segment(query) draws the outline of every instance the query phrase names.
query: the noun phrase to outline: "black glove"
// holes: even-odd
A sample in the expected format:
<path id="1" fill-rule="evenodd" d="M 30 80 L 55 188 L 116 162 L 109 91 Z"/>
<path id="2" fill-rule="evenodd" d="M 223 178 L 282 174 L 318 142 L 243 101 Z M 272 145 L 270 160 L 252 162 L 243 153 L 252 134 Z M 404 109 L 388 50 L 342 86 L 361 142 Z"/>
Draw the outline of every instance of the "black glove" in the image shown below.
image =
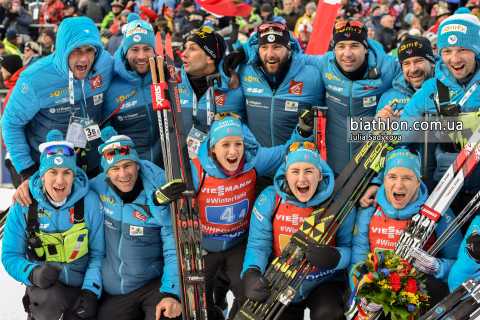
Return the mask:
<path id="1" fill-rule="evenodd" d="M 323 244 L 316 244 L 314 245 L 309 245 L 306 252 L 306 257 L 307 261 L 311 263 L 315 268 L 320 269 L 324 269 L 331 270 L 337 267 L 341 257 L 340 252 L 334 248 Z"/>
<path id="2" fill-rule="evenodd" d="M 224 70 L 224 72 L 228 77 L 230 74 L 229 70 L 233 70 L 241 63 L 246 59 L 246 55 L 243 46 L 241 46 L 234 51 L 229 54 L 225 57 L 223 66 Z"/>
<path id="3" fill-rule="evenodd" d="M 61 268 L 55 265 L 49 264 L 45 264 L 45 265 L 36 267 L 30 272 L 29 279 L 32 284 L 43 289 L 46 289 L 54 285 L 57 281 L 62 270 Z"/>
<path id="4" fill-rule="evenodd" d="M 168 183 L 161 188 L 155 191 L 155 192 L 152 196 L 155 205 L 163 205 L 169 203 L 169 202 L 181 197 L 183 192 L 186 190 L 186 184 L 180 179 L 176 179 Z"/>
<path id="5" fill-rule="evenodd" d="M 244 286 L 245 292 L 245 296 L 249 299 L 255 301 L 263 301 L 267 299 L 271 292 L 269 284 L 266 278 L 262 276 L 259 270 L 254 268 L 251 268 L 244 272 L 242 279 Z"/>
<path id="6" fill-rule="evenodd" d="M 71 308 L 71 310 L 81 318 L 84 319 L 90 318 L 95 316 L 97 308 L 97 295 L 91 291 L 87 289 L 83 289 Z"/>
<path id="7" fill-rule="evenodd" d="M 467 251 L 468 255 L 478 263 L 480 263 L 480 236 L 477 232 L 473 232 L 467 239 L 466 241 L 467 245 Z"/>
<path id="8" fill-rule="evenodd" d="M 300 135 L 305 138 L 309 137 L 312 134 L 313 130 L 314 120 L 313 113 L 309 110 L 303 109 L 299 111 L 298 119 L 299 123 L 298 124 L 299 130 L 298 130 Z"/>

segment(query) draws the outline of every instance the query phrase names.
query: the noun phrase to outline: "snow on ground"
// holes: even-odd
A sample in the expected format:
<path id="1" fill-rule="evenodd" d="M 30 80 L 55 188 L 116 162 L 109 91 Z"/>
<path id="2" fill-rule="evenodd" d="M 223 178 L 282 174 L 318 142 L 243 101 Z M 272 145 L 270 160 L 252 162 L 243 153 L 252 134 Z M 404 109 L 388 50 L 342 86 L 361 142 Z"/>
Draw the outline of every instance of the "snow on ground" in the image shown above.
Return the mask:
<path id="1" fill-rule="evenodd" d="M 25 286 L 10 277 L 6 272 L 2 264 L 0 263 L 0 319 L 3 320 L 26 320 L 26 314 L 23 308 L 22 300 L 25 290 Z M 15 190 L 11 189 L 0 188 L 0 210 L 6 209 L 10 205 L 12 196 Z M 1 241 L 0 243 L 0 251 L 1 249 Z"/>

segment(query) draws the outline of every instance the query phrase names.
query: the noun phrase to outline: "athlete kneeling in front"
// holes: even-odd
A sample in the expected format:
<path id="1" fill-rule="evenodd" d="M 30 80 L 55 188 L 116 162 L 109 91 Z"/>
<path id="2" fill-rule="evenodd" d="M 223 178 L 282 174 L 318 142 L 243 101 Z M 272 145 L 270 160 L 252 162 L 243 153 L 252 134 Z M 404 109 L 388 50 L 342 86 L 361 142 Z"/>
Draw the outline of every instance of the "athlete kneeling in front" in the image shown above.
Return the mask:
<path id="1" fill-rule="evenodd" d="M 15 279 L 27 285 L 26 294 L 23 300 L 25 309 L 29 314 L 29 319 L 42 320 L 58 319 L 63 315 L 63 319 L 95 319 L 98 298 L 102 291 L 101 264 L 105 254 L 103 215 L 100 209 L 99 196 L 94 192 L 89 190 L 89 182 L 86 174 L 76 166 L 76 154 L 71 143 L 64 141 L 62 133 L 53 129 L 47 136 L 47 142 L 40 145 L 40 169 L 30 179 L 28 192 L 33 196 L 29 207 L 23 206 L 16 202 L 8 215 L 2 247 L 2 262 L 7 272 Z"/>
<path id="2" fill-rule="evenodd" d="M 428 198 L 427 188 L 421 180 L 420 171 L 421 166 L 419 154 L 416 150 L 405 147 L 401 147 L 387 153 L 384 181 L 377 194 L 378 207 L 369 207 L 360 211 L 356 219 L 356 230 L 353 237 L 351 265 L 366 259 L 365 252 L 375 252 L 379 249 L 385 249 L 394 250 L 398 241 L 414 215 L 418 213 Z M 414 249 L 413 255 L 417 258 L 412 265 L 424 273 L 425 284 L 429 297 L 429 308 L 433 307 L 449 293 L 446 284 L 451 266 L 454 264 L 461 241 L 461 233 L 457 231 L 438 253 L 438 258 L 434 259 L 421 249 Z M 438 224 L 434 232 L 428 240 L 423 249 L 427 251 L 434 242 L 436 237 L 441 235 L 455 217 L 454 213 L 449 208 Z M 380 310 L 381 306 L 371 304 L 366 306 L 366 301 L 362 300 L 362 306 L 371 311 Z M 384 232 L 394 228 L 393 232 Z M 387 319 L 384 315 L 380 316 Z"/>
<path id="3" fill-rule="evenodd" d="M 244 259 L 251 213 L 253 207 L 256 178 L 278 168 L 284 160 L 285 154 L 285 146 L 270 148 L 261 147 L 249 130 L 242 122 L 240 116 L 233 112 L 224 112 L 216 115 L 209 134 L 203 141 L 199 148 L 198 157 L 191 161 L 192 165 L 197 170 L 192 170 L 194 184 L 197 191 L 197 200 L 202 224 L 203 236 L 202 246 L 204 255 L 207 306 L 209 319 L 223 319 L 220 308 L 213 306 L 213 287 L 216 273 L 224 263 L 231 279 L 231 286 L 235 299 L 229 314 L 229 319 L 233 319 L 236 313 L 246 300 L 243 286 L 240 276 L 242 263 Z M 308 140 L 302 136 L 311 136 L 313 120 L 311 113 L 302 110 L 299 119 L 299 128 L 293 132 L 290 142 L 304 140 Z"/>
<path id="4" fill-rule="evenodd" d="M 332 170 L 320 157 L 314 143 L 303 142 L 290 145 L 287 149 L 287 158 L 275 175 L 274 184 L 263 191 L 255 203 L 243 270 L 243 280 L 246 298 L 255 301 L 264 301 L 271 292 L 268 282 L 263 276 L 272 253 L 273 257 L 277 257 L 303 222 L 317 206 L 330 197 L 334 187 L 334 178 Z M 345 319 L 344 310 L 344 298 L 348 283 L 343 269 L 347 268 L 350 261 L 352 236 L 356 212 L 351 212 L 338 230 L 334 239 L 327 245 L 320 244 L 307 246 L 306 258 L 314 267 L 296 294 L 293 300 L 281 315 L 279 319 L 304 319 L 304 308 L 310 308 L 310 319 Z"/>

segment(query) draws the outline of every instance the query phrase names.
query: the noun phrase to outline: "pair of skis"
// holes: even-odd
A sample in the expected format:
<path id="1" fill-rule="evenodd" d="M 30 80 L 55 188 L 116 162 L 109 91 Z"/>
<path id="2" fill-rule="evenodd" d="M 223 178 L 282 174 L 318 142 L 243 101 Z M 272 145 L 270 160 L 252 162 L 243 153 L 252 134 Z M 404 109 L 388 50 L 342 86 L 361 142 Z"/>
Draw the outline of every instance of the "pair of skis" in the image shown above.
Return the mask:
<path id="1" fill-rule="evenodd" d="M 411 261 L 410 250 L 416 248 L 422 248 L 435 229 L 439 221 L 448 209 L 451 203 L 469 176 L 480 160 L 480 126 L 474 132 L 465 146 L 444 175 L 420 210 L 420 212 L 412 217 L 412 220 L 400 238 L 395 249 L 395 253 L 400 255 L 405 259 Z M 477 195 L 454 221 L 434 244 L 427 253 L 432 255 L 438 252 L 441 248 L 456 231 L 461 225 L 454 226 L 462 219 L 462 224 L 480 207 L 477 205 L 464 217 L 466 212 L 480 195 Z M 370 315 L 368 320 L 376 320 L 382 314 L 381 310 Z"/>
<path id="2" fill-rule="evenodd" d="M 305 257 L 306 248 L 310 245 L 321 243 L 326 244 L 330 243 L 336 233 L 358 201 L 371 180 L 383 166 L 390 143 L 382 142 L 367 141 L 360 148 L 335 181 L 333 193 L 328 199 L 312 212 L 279 255 L 270 265 L 263 276 L 269 281 L 272 292 L 264 302 L 256 302 L 249 299 L 236 315 L 235 320 L 245 320 L 278 319 L 283 311 L 291 300 L 286 300 L 282 298 L 289 296 L 293 297 L 313 267 L 308 262 Z M 281 306 L 280 300 L 284 300 L 284 304 Z M 374 133 L 379 136 L 380 131 Z"/>
<path id="3" fill-rule="evenodd" d="M 165 40 L 165 54 L 167 67 L 170 74 L 168 86 L 165 81 L 163 44 L 159 33 L 157 33 L 155 48 L 157 55 L 156 60 L 150 57 L 150 64 L 152 75 L 152 84 L 151 88 L 153 109 L 157 112 L 161 143 L 167 181 L 171 181 L 175 179 L 182 179 L 186 185 L 186 190 L 183 194 L 182 198 L 170 203 L 170 207 L 175 239 L 182 306 L 182 320 L 202 320 L 207 319 L 206 297 L 205 287 L 204 264 L 202 254 L 202 227 L 200 221 L 200 216 L 196 200 L 186 140 L 187 136 L 185 130 L 177 83 L 176 70 L 174 64 L 173 53 L 170 36 L 168 33 Z"/>

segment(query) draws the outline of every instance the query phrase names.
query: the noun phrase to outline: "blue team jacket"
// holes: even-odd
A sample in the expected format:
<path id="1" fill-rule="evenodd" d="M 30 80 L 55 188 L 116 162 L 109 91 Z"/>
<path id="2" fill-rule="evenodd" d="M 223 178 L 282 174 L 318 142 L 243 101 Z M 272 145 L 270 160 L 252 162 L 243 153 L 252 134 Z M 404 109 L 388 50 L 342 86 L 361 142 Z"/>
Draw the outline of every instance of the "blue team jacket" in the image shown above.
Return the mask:
<path id="1" fill-rule="evenodd" d="M 251 170 L 255 170 L 257 177 L 263 176 L 273 170 L 276 170 L 285 160 L 287 150 L 286 146 L 295 141 L 312 141 L 312 137 L 304 138 L 298 133 L 297 129 L 295 129 L 286 145 L 281 145 L 276 147 L 270 148 L 261 147 L 247 126 L 243 125 L 245 152 L 245 163 L 243 172 L 239 174 L 247 173 Z M 202 248 L 211 252 L 220 252 L 228 250 L 247 238 L 249 232 L 239 233 L 237 232 L 234 237 L 224 238 L 220 239 L 206 234 L 203 235 Z M 210 135 L 209 133 L 200 146 L 198 156 L 201 165 L 206 174 L 219 179 L 229 179 L 214 160 L 209 156 L 210 142 Z M 193 169 L 192 173 L 193 183 L 197 192 L 201 181 L 197 171 Z M 192 162 L 190 167 L 195 168 Z M 248 228 L 243 230 L 248 232 Z"/>
<path id="2" fill-rule="evenodd" d="M 87 175 L 79 167 L 74 181 L 72 194 L 67 199 L 66 203 L 57 210 L 47 201 L 42 190 L 42 181 L 37 170 L 30 180 L 29 187 L 32 195 L 38 202 L 38 208 L 45 212 L 39 214 L 40 231 L 48 233 L 65 232 L 73 227 L 73 222 L 70 222 L 70 209 L 74 209 L 74 204 L 83 197 L 85 205 L 84 219 L 86 227 L 89 231 L 88 240 L 89 253 L 70 263 L 47 262 L 58 266 L 62 269 L 59 279 L 63 284 L 90 290 L 100 297 L 102 290 L 102 282 L 101 265 L 105 255 L 105 247 L 103 221 L 103 213 L 100 209 L 98 194 L 90 190 Z M 33 285 L 28 279 L 30 273 L 35 266 L 41 266 L 47 263 L 42 261 L 37 261 L 34 255 L 28 252 L 26 243 L 28 235 L 25 230 L 28 207 L 22 207 L 16 202 L 7 217 L 2 245 L 2 262 L 8 274 L 18 281 L 28 285 Z"/>
<path id="3" fill-rule="evenodd" d="M 100 197 L 100 206 L 104 216 L 105 232 L 106 256 L 102 264 L 102 269 L 104 290 L 110 294 L 115 295 L 127 294 L 145 285 L 155 278 L 162 277 L 161 292 L 172 293 L 180 297 L 180 291 L 178 283 L 178 271 L 171 216 L 168 206 L 155 206 L 152 199 L 152 194 L 166 183 L 164 171 L 149 161 L 141 160 L 138 178 L 142 180 L 144 189 L 133 203 L 124 204 L 120 197 L 112 190 L 105 180 L 109 178 L 103 173 L 90 180 L 91 189 L 97 192 Z"/>
<path id="4" fill-rule="evenodd" d="M 369 237 L 371 219 L 376 210 L 373 206 L 361 209 L 356 219 L 356 228 L 353 236 L 351 264 L 349 270 L 358 262 L 366 259 L 365 252 L 371 252 Z M 426 187 L 422 181 L 419 190 L 418 199 L 414 202 L 401 209 L 396 209 L 386 200 L 384 187 L 383 185 L 378 189 L 377 199 L 378 205 L 382 207 L 383 211 L 388 218 L 396 220 L 408 220 L 418 213 L 421 207 L 428 198 L 428 192 Z M 451 266 L 455 263 L 456 256 L 462 239 L 461 234 L 458 230 L 442 248 L 438 254 L 438 260 L 440 264 L 440 271 L 434 276 L 438 279 L 446 283 Z M 435 230 L 435 234 L 437 239 L 455 218 L 455 214 L 449 208 L 440 220 Z M 352 277 L 350 277 L 350 282 L 352 286 Z"/>
<path id="5" fill-rule="evenodd" d="M 6 110 L 0 122 L 3 138 L 16 170 L 20 172 L 39 162 L 40 154 L 37 147 L 45 141 L 47 135 L 51 130 L 56 129 L 66 135 L 71 113 L 71 107 L 69 101 L 69 75 L 68 56 L 76 47 L 91 45 L 96 49 L 95 60 L 85 80 L 74 80 L 75 117 L 95 117 L 100 125 L 104 95 L 112 80 L 113 61 L 109 53 L 104 51 L 98 30 L 91 19 L 84 17 L 75 17 L 64 20 L 57 36 L 56 52 L 40 60 L 22 72 L 9 100 L 9 106 Z M 87 144 L 88 170 L 96 168 L 100 161 L 97 149 L 101 143 L 101 139 L 95 139 Z"/>
<path id="6" fill-rule="evenodd" d="M 276 193 L 282 198 L 282 202 L 287 202 L 295 206 L 304 208 L 316 206 L 324 201 L 332 194 L 334 186 L 334 180 L 333 173 L 329 166 L 323 161 L 321 162 L 323 179 L 319 183 L 318 193 L 309 201 L 306 204 L 286 199 L 286 194 L 280 190 L 285 180 L 285 164 L 282 165 L 277 172 L 274 179 L 274 186 L 267 187 L 258 197 L 253 210 L 247 247 L 242 274 L 248 269 L 257 266 L 263 274 L 268 266 L 271 256 L 273 244 L 273 226 L 272 215 L 274 211 L 276 203 Z M 352 236 L 356 212 L 355 207 L 347 217 L 336 233 L 335 247 L 340 253 L 341 257 L 334 274 L 304 282 L 298 291 L 293 301 L 297 302 L 305 299 L 314 288 L 324 281 L 339 281 L 343 282 L 344 278 L 343 274 L 340 270 L 347 268 L 350 262 L 352 241 Z M 278 216 L 282 212 L 276 212 Z"/>
<path id="7" fill-rule="evenodd" d="M 140 159 L 151 161 L 157 165 L 163 167 L 163 160 L 160 140 L 158 120 L 157 112 L 153 111 L 151 92 L 152 76 L 150 71 L 146 74 L 142 76 L 138 75 L 136 71 L 130 71 L 128 62 L 121 48 L 115 52 L 114 65 L 115 75 L 107 92 L 103 112 L 102 121 L 111 115 L 124 100 L 124 103 L 118 113 L 109 120 L 110 124 L 119 134 L 128 136 L 133 140 L 135 147 Z"/>

